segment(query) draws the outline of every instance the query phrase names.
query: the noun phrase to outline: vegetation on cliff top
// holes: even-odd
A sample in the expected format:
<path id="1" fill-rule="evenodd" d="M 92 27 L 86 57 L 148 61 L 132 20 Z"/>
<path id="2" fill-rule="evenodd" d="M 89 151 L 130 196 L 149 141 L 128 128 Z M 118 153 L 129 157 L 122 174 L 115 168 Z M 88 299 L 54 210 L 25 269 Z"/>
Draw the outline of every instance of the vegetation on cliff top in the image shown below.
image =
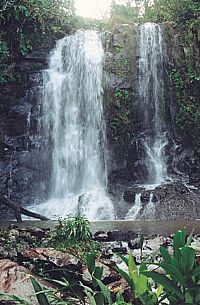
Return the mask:
<path id="1" fill-rule="evenodd" d="M 16 62 L 20 61 L 21 57 L 26 55 L 44 42 L 49 36 L 55 38 L 69 33 L 75 29 L 75 16 L 73 0 L 68 0 L 64 1 L 60 0 L 2 0 L 0 4 L 0 26 L 1 30 L 0 35 L 0 61 L 1 65 L 0 78 L 0 84 L 16 81 L 18 75 L 15 68 Z"/>

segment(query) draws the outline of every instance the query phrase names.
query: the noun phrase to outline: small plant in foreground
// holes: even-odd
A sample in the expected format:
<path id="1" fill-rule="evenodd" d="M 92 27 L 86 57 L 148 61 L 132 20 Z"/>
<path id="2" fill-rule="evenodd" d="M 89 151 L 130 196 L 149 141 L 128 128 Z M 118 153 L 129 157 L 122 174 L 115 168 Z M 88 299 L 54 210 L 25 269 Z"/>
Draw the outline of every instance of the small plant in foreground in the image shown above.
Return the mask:
<path id="1" fill-rule="evenodd" d="M 91 238 L 90 224 L 88 220 L 83 216 L 79 214 L 77 214 L 77 215 L 73 217 L 73 216 L 69 215 L 64 219 L 58 219 L 59 224 L 54 232 L 54 239 L 59 243 L 75 242 L 79 241 L 83 241 L 87 240 Z"/>
<path id="2" fill-rule="evenodd" d="M 83 216 L 78 214 L 74 217 L 70 215 L 63 219 L 58 219 L 59 224 L 53 232 L 50 241 L 50 245 L 59 250 L 66 251 L 84 261 L 88 252 L 94 252 L 99 250 L 99 244 L 91 239 L 92 235 L 90 228 L 90 224 L 88 220 Z"/>
<path id="3" fill-rule="evenodd" d="M 200 266 L 197 265 L 195 258 L 196 251 L 191 246 L 192 236 L 192 232 L 188 238 L 186 238 L 186 230 L 184 229 L 176 232 L 173 239 L 173 255 L 170 255 L 167 249 L 163 247 L 160 248 L 160 252 L 162 256 L 163 260 L 161 263 L 153 263 L 157 266 L 162 268 L 165 272 L 165 274 L 161 274 L 156 271 L 149 271 L 145 270 L 141 273 L 144 275 L 151 278 L 154 282 L 163 286 L 164 293 L 163 300 L 166 299 L 168 300 L 168 304 L 173 305 L 186 305 L 190 304 L 195 305 L 200 305 Z"/>
<path id="4" fill-rule="evenodd" d="M 147 271 L 147 265 L 143 262 L 141 263 L 139 269 L 137 266 L 135 262 L 134 258 L 130 252 L 128 259 L 125 256 L 119 255 L 124 262 L 125 262 L 128 267 L 128 269 L 129 273 L 127 273 L 118 267 L 116 267 L 116 271 L 124 278 L 129 285 L 133 294 L 136 298 L 136 304 L 151 305 L 155 305 L 159 304 L 158 299 L 161 295 L 162 289 L 158 289 L 156 294 L 153 292 L 150 284 L 146 275 L 143 274 L 144 271 Z"/>

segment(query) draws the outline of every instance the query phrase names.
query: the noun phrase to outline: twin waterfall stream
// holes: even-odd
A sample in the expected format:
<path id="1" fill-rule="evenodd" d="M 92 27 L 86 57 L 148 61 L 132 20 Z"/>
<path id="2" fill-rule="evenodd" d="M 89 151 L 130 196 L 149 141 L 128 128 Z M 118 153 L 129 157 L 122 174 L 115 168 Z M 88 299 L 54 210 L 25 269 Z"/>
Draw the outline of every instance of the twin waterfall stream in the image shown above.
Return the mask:
<path id="1" fill-rule="evenodd" d="M 107 166 L 106 131 L 103 110 L 103 70 L 104 52 L 99 34 L 94 31 L 79 31 L 74 35 L 66 37 L 58 41 L 56 46 L 50 55 L 49 68 L 43 72 L 43 91 L 42 95 L 43 111 L 42 134 L 44 150 L 51 150 L 51 174 L 48 201 L 34 206 L 34 210 L 51 218 L 79 212 L 91 220 L 116 219 L 113 203 L 107 193 Z M 148 23 L 140 26 L 140 35 L 139 84 L 139 97 L 143 110 L 143 134 L 139 140 L 145 151 L 145 162 L 148 178 L 144 183 L 143 187 L 150 189 L 168 181 L 165 148 L 168 142 L 166 131 L 165 121 L 162 115 L 162 106 L 165 101 L 163 91 L 165 50 L 160 27 L 155 24 Z M 136 219 L 141 207 L 140 192 L 135 196 L 135 204 L 126 215 L 125 219 Z M 147 218 L 153 218 L 154 206 L 151 197 L 143 213 L 147 213 Z"/>

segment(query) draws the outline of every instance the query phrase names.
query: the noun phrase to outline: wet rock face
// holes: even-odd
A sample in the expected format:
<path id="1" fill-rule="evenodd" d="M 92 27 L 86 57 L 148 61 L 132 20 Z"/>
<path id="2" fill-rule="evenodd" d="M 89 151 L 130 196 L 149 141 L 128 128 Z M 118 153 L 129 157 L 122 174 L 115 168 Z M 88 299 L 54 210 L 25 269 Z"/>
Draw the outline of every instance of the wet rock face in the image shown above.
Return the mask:
<path id="1" fill-rule="evenodd" d="M 106 33 L 104 39 L 105 50 L 106 54 L 105 65 L 105 75 L 106 83 L 104 95 L 105 95 L 105 110 L 107 125 L 107 134 L 109 154 L 110 157 L 108 170 L 110 171 L 109 179 L 113 182 L 117 182 L 119 178 L 125 181 L 130 180 L 134 174 L 130 165 L 135 158 L 131 143 L 135 129 L 139 128 L 139 119 L 138 115 L 135 115 L 137 100 L 138 56 L 138 24 L 133 25 L 120 25 L 111 33 Z"/>
<path id="2" fill-rule="evenodd" d="M 42 89 L 42 74 L 40 69 L 45 69 L 47 64 L 47 55 L 50 50 L 46 50 L 46 53 L 41 51 L 31 57 L 24 58 L 18 68 L 23 74 L 24 78 L 24 82 L 17 87 L 11 88 L 4 86 L 4 94 L 0 96 L 0 100 L 2 107 L 2 111 L 5 117 L 1 120 L 0 129 L 2 133 L 0 136 L 0 193 L 7 197 L 12 201 L 22 206 L 29 204 L 34 202 L 37 193 L 43 196 L 46 190 L 42 181 L 47 174 L 44 169 L 41 173 L 41 155 L 39 149 L 40 140 L 39 132 L 41 128 L 40 122 L 41 116 L 41 102 L 40 97 Z M 1 213 L 1 218 L 13 218 L 12 212 L 0 205 Z"/>
<path id="3" fill-rule="evenodd" d="M 188 188 L 184 185 L 180 183 L 173 183 L 175 184 L 170 184 L 162 187 L 162 186 L 156 188 L 153 194 L 155 202 L 156 212 L 156 219 L 183 219 L 187 220 L 192 219 L 196 219 L 200 217 L 198 206 L 200 194 L 199 190 L 195 190 Z"/>
<path id="4" fill-rule="evenodd" d="M 161 185 L 152 190 L 144 190 L 144 189 L 140 191 L 141 195 L 140 199 L 141 201 L 141 208 L 136 218 L 140 220 L 151 220 L 151 211 L 149 211 L 149 204 L 151 200 L 153 202 L 150 206 L 152 210 L 152 205 L 155 210 L 153 215 L 153 219 L 163 220 L 167 219 L 176 220 L 184 220 L 196 219 L 200 217 L 200 213 L 198 207 L 200 192 L 197 188 L 192 188 L 181 183 L 176 183 Z M 133 200 L 130 204 L 130 208 L 135 204 Z M 133 186 L 132 191 L 134 195 L 135 189 Z M 127 192 L 130 192 L 131 188 L 130 186 Z M 123 193 L 126 195 L 127 190 Z M 133 197 L 130 198 L 133 199 Z"/>

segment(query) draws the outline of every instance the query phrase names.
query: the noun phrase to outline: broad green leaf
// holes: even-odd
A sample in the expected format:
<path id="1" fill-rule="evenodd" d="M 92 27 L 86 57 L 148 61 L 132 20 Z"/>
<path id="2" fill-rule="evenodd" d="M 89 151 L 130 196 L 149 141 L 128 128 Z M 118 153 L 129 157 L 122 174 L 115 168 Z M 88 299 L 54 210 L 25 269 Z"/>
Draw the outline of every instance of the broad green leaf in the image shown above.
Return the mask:
<path id="1" fill-rule="evenodd" d="M 101 290 L 103 294 L 105 299 L 108 301 L 109 305 L 112 305 L 112 299 L 110 290 L 103 284 L 103 282 L 95 278 L 95 279 Z"/>
<path id="2" fill-rule="evenodd" d="M 194 304 L 193 298 L 187 290 L 185 293 L 185 302 L 188 304 Z"/>
<path id="3" fill-rule="evenodd" d="M 142 295 L 147 291 L 148 291 L 148 279 L 145 275 L 141 274 L 138 277 L 137 282 L 135 284 L 135 294 L 136 292 L 137 296 L 141 296 Z"/>
<path id="4" fill-rule="evenodd" d="M 93 272 L 95 267 L 95 255 L 93 253 L 89 253 L 87 256 L 86 260 L 87 262 L 87 267 L 90 274 L 92 275 Z"/>
<path id="5" fill-rule="evenodd" d="M 100 292 L 96 293 L 94 297 L 97 305 L 104 305 L 104 297 L 102 293 L 103 292 Z"/>
<path id="6" fill-rule="evenodd" d="M 186 286 L 186 282 L 184 276 L 181 272 L 175 265 L 166 263 L 160 263 L 160 267 L 164 269 L 167 275 L 171 275 L 170 276 L 175 282 L 179 283 L 184 286 Z"/>
<path id="7" fill-rule="evenodd" d="M 186 276 L 192 269 L 193 269 L 195 261 L 195 254 L 196 252 L 194 248 L 187 246 L 186 246 L 181 249 L 181 263 L 182 269 Z"/>
<path id="8" fill-rule="evenodd" d="M 185 237 L 186 239 L 186 235 L 185 230 L 178 230 L 175 234 L 173 240 L 174 257 L 177 261 L 178 262 L 180 263 L 181 256 L 180 252 L 180 248 L 184 246 L 185 245 L 184 238 Z"/>
<path id="9" fill-rule="evenodd" d="M 100 280 L 102 276 L 103 272 L 103 267 L 95 267 L 93 274 L 94 277 Z"/>
<path id="10" fill-rule="evenodd" d="M 186 242 L 186 230 L 185 227 L 182 231 L 180 230 L 177 231 L 174 236 L 173 241 L 174 257 L 174 263 L 180 270 L 181 268 L 181 255 L 180 248 L 184 247 Z"/>
<path id="11" fill-rule="evenodd" d="M 152 278 L 156 283 L 162 285 L 164 289 L 168 291 L 168 292 L 172 292 L 177 295 L 176 296 L 180 298 L 180 300 L 184 300 L 184 295 L 176 284 L 166 276 L 162 274 L 160 274 L 154 271 L 143 271 L 143 274 L 147 276 L 148 277 Z"/>
<path id="12" fill-rule="evenodd" d="M 50 302 L 49 302 L 47 297 L 43 289 L 39 283 L 34 279 L 36 278 L 30 277 L 31 282 L 36 293 L 36 296 L 39 304 L 42 305 L 50 305 Z"/>
<path id="13" fill-rule="evenodd" d="M 131 278 L 132 282 L 133 280 L 134 285 L 136 285 L 138 278 L 138 269 L 136 265 L 133 257 L 131 253 L 130 252 L 128 259 L 128 266 L 129 274 Z"/>
<path id="14" fill-rule="evenodd" d="M 191 275 L 192 276 L 196 276 L 200 274 L 200 266 L 196 267 L 192 270 Z"/>
<path id="15" fill-rule="evenodd" d="M 166 263 L 171 263 L 172 261 L 172 259 L 168 251 L 165 247 L 161 246 L 160 248 L 160 252 L 163 258 Z"/>

